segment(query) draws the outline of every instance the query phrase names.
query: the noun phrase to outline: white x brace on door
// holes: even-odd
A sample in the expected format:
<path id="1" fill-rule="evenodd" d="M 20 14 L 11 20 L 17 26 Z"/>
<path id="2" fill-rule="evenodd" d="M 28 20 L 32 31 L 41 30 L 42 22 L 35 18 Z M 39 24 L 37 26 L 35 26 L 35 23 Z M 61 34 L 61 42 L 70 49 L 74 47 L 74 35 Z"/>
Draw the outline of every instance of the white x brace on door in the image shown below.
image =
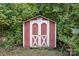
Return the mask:
<path id="1" fill-rule="evenodd" d="M 42 20 L 42 18 L 37 18 L 39 19 L 30 21 L 30 47 L 49 47 L 49 21 L 45 20 Z"/>

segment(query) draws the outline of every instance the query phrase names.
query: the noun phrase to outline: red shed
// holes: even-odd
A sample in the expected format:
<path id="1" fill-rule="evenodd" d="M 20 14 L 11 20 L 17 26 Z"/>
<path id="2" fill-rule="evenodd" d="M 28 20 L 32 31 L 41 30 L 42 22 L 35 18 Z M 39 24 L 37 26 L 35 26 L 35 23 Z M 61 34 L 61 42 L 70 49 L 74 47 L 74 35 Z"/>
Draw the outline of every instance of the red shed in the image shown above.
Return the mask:
<path id="1" fill-rule="evenodd" d="M 28 20 L 23 23 L 23 47 L 28 48 L 32 48 L 45 47 L 55 48 L 56 46 L 56 22 L 47 18 L 46 18 L 42 16 L 37 16 L 33 18 Z"/>

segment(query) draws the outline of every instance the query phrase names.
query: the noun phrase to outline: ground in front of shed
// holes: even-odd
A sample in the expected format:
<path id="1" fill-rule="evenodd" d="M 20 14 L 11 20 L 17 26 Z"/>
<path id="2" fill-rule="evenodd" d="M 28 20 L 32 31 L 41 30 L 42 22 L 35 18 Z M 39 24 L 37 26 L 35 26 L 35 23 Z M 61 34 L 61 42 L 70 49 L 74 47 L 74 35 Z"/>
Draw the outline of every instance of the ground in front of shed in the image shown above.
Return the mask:
<path id="1" fill-rule="evenodd" d="M 0 48 L 0 56 L 62 56 L 62 53 L 60 52 L 56 49 L 26 49 L 22 47 L 12 47 L 14 48 L 10 48 L 4 49 L 5 48 Z"/>

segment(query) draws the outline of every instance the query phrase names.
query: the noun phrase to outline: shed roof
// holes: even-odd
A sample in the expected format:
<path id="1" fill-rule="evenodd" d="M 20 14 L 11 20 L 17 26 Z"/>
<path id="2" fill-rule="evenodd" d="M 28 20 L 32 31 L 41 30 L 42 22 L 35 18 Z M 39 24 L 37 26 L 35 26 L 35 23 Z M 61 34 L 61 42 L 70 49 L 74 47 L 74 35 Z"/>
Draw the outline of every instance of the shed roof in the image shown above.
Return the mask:
<path id="1" fill-rule="evenodd" d="M 32 18 L 25 21 L 24 22 L 24 23 L 35 19 L 38 18 L 44 18 L 45 19 L 53 22 L 56 23 L 56 22 L 50 19 L 40 15 L 39 15 L 37 16 L 36 16 Z"/>

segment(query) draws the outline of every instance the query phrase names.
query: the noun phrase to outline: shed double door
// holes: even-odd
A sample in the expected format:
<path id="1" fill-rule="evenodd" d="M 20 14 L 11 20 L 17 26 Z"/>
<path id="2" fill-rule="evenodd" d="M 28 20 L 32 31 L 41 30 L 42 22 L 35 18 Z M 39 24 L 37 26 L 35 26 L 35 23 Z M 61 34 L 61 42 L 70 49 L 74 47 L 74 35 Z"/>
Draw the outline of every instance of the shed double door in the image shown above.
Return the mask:
<path id="1" fill-rule="evenodd" d="M 49 47 L 49 21 L 45 20 L 42 20 L 40 17 L 39 19 L 30 21 L 30 47 L 34 48 L 37 47 Z"/>

